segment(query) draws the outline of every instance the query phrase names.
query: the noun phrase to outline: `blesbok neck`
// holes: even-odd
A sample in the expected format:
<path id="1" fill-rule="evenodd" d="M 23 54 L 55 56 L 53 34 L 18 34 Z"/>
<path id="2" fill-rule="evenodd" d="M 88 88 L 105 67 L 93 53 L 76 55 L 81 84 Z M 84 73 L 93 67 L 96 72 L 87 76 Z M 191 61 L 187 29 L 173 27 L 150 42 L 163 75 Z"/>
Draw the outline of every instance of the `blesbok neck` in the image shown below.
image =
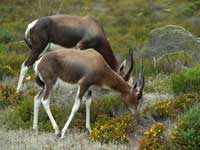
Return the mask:
<path id="1" fill-rule="evenodd" d="M 108 77 L 107 81 L 106 82 L 107 86 L 108 86 L 112 89 L 116 91 L 121 93 L 122 95 L 127 93 L 130 92 L 131 88 L 131 87 L 126 81 L 125 82 L 123 78 L 119 76 L 116 72 L 112 71 L 111 73 L 112 75 Z"/>
<path id="2" fill-rule="evenodd" d="M 105 45 L 99 49 L 98 52 L 101 53 L 101 54 L 104 58 L 105 60 L 112 69 L 116 72 L 117 72 L 117 70 L 119 66 L 119 65 L 116 59 L 114 54 L 113 53 L 112 49 L 108 41 L 103 41 L 105 42 L 101 45 Z"/>

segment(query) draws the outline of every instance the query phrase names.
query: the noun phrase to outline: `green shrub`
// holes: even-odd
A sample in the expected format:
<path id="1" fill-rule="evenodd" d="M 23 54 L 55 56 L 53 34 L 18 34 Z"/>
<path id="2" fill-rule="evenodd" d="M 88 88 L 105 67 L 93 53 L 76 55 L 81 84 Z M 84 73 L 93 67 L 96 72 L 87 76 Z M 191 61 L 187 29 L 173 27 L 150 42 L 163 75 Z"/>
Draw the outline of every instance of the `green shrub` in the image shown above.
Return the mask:
<path id="1" fill-rule="evenodd" d="M 125 115 L 127 116 L 113 118 L 105 122 L 99 121 L 95 122 L 95 128 L 94 126 L 92 134 L 90 136 L 90 141 L 93 142 L 98 141 L 102 143 L 108 143 L 112 142 L 119 143 L 126 143 L 129 141 L 129 137 L 132 132 L 133 128 L 133 124 L 132 126 L 133 120 L 133 116 L 129 115 Z M 105 117 L 104 118 L 105 120 Z"/>
<path id="2" fill-rule="evenodd" d="M 5 119 L 6 124 L 6 128 L 11 129 L 18 129 L 22 128 L 23 129 L 32 127 L 30 126 L 32 122 L 32 116 L 31 118 L 33 111 L 33 101 L 30 99 L 25 99 L 21 104 L 11 108 L 11 106 L 7 111 L 5 117 L 7 119 Z"/>
<path id="3" fill-rule="evenodd" d="M 190 149 L 195 150 L 199 150 L 200 148 L 200 110 L 200 104 L 196 104 L 198 105 L 195 105 L 185 114 L 183 118 L 178 121 L 177 128 L 173 131 L 172 136 L 172 147 L 175 149 L 188 150 Z"/>
<path id="4" fill-rule="evenodd" d="M 26 97 L 26 99 L 24 99 L 20 105 L 15 105 L 17 106 L 8 109 L 5 117 L 6 119 L 6 127 L 9 129 L 18 129 L 22 128 L 23 129 L 32 128 L 33 118 L 33 97 L 31 98 Z M 38 124 L 39 126 L 39 130 L 44 131 L 53 131 L 53 129 L 49 119 L 44 109 L 43 108 L 42 103 L 40 108 L 39 115 L 39 120 Z M 63 127 L 67 119 L 67 113 L 65 109 L 60 107 L 56 105 L 52 105 L 51 108 L 52 113 L 59 126 L 61 126 Z"/>
<path id="5" fill-rule="evenodd" d="M 143 138 L 140 141 L 139 150 L 155 150 L 164 149 L 165 145 L 166 145 L 167 141 L 164 135 L 164 131 L 166 130 L 165 126 L 161 123 L 157 123 L 153 125 L 148 131 L 144 132 Z"/>
<path id="6" fill-rule="evenodd" d="M 193 92 L 199 92 L 200 90 L 200 65 L 198 65 L 190 69 L 186 72 L 182 72 L 178 74 L 173 76 L 172 79 L 172 87 L 174 92 L 176 93 L 180 93 L 184 92 L 182 93 Z"/>
<path id="7" fill-rule="evenodd" d="M 25 60 L 26 56 L 24 55 L 17 55 L 17 54 L 13 52 L 11 53 L 6 53 L 0 54 L 0 63 L 2 66 L 6 66 L 7 65 L 14 69 L 15 70 L 19 70 L 23 61 Z"/>
<path id="8" fill-rule="evenodd" d="M 2 79 L 7 76 L 15 76 L 19 74 L 20 67 L 23 62 L 25 59 L 25 55 L 18 55 L 15 53 L 0 53 L 0 79 Z"/>
<path id="9" fill-rule="evenodd" d="M 161 119 L 172 118 L 176 118 L 177 115 L 185 111 L 195 104 L 196 102 L 200 102 L 200 95 L 193 93 L 195 94 L 186 94 L 178 97 L 174 99 L 165 101 L 163 102 L 159 102 L 155 104 L 152 106 L 148 106 L 143 110 L 142 115 L 150 114 L 153 118 L 157 120 Z"/>
<path id="10" fill-rule="evenodd" d="M 185 5 L 180 5 L 180 7 L 178 7 L 177 12 L 178 10 L 178 15 L 181 17 L 189 17 L 193 16 L 194 13 L 197 9 L 198 11 L 199 6 L 198 8 L 198 4 L 197 6 L 196 3 L 192 2 L 194 3 L 189 3 Z"/>
<path id="11" fill-rule="evenodd" d="M 0 39 L 1 43 L 9 43 L 10 42 L 12 38 L 12 34 L 3 28 L 1 28 L 0 31 Z"/>
<path id="12" fill-rule="evenodd" d="M 1 42 L 0 47 L 0 53 L 4 53 L 8 51 L 9 47 L 8 48 L 8 44 L 2 44 Z"/>
<path id="13" fill-rule="evenodd" d="M 12 76 L 12 77 L 16 75 L 17 74 L 15 70 L 8 65 L 3 66 L 1 65 L 0 65 L 0 78 L 2 81 L 5 77 Z"/>
<path id="14" fill-rule="evenodd" d="M 11 129 L 24 128 L 28 128 L 32 127 L 33 109 L 33 94 L 35 97 L 35 90 L 28 90 L 25 94 L 24 96 L 19 96 L 19 98 L 23 98 L 24 99 L 20 99 L 20 105 L 17 105 L 8 110 L 7 115 L 8 128 Z M 121 102 L 120 100 L 116 98 L 107 97 L 105 98 L 106 99 L 93 101 L 91 107 L 91 125 L 94 126 L 94 125 L 97 120 L 100 122 L 104 122 L 115 116 L 113 112 L 113 107 L 120 110 L 125 107 L 121 106 Z M 50 107 L 53 115 L 54 116 L 56 121 L 60 127 L 63 127 L 67 120 L 69 115 L 71 112 L 73 104 L 73 102 L 66 106 L 60 106 L 57 104 L 52 103 Z M 85 109 L 85 105 L 81 105 L 80 109 L 79 110 L 76 114 L 71 124 L 70 123 L 70 127 L 74 128 L 85 129 L 85 116 L 86 114 Z M 53 130 L 49 119 L 42 105 L 41 104 L 39 115 L 39 130 L 47 131 L 51 131 Z M 3 101 L 5 101 L 12 100 L 12 96 L 12 94 L 6 94 L 10 96 L 10 97 Z M 16 122 L 16 118 L 18 121 L 17 125 L 16 124 L 12 122 Z M 15 90 L 13 90 L 14 94 Z M 16 100 L 16 98 L 13 99 Z"/>

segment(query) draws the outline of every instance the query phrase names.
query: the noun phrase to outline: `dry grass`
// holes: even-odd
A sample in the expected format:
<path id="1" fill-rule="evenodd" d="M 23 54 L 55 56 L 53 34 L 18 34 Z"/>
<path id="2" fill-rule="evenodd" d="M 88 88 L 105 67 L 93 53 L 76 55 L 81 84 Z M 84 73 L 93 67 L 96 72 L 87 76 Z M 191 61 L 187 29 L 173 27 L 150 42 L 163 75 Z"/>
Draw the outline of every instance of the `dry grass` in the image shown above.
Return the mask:
<path id="1" fill-rule="evenodd" d="M 85 133 L 80 133 L 76 131 L 70 131 L 67 133 L 65 138 L 61 140 L 51 133 L 47 133 L 41 132 L 38 134 L 35 132 L 30 130 L 26 130 L 8 131 L 1 129 L 0 132 L 0 146 L 1 144 L 0 150 L 52 150 L 124 150 L 135 149 L 130 145 L 124 145 L 106 144 L 102 145 L 99 143 L 89 143 L 88 139 L 88 135 Z"/>

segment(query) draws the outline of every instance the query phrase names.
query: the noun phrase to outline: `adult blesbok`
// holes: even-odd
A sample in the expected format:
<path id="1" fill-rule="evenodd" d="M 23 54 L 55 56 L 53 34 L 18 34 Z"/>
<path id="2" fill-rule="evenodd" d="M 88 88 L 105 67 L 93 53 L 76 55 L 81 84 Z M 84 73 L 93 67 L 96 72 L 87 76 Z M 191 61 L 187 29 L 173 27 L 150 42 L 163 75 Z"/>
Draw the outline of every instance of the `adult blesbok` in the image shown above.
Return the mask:
<path id="1" fill-rule="evenodd" d="M 52 90 L 58 79 L 62 80 L 64 82 L 72 84 L 78 84 L 78 90 L 76 95 L 75 102 L 68 120 L 62 130 L 61 135 L 62 139 L 69 125 L 75 114 L 78 110 L 82 99 L 85 94 L 86 96 L 86 127 L 91 133 L 90 120 L 91 91 L 92 86 L 108 87 L 121 93 L 122 98 L 124 102 L 128 107 L 133 114 L 138 120 L 138 114 L 137 107 L 139 99 L 141 96 L 144 86 L 144 77 L 143 66 L 140 71 L 138 79 L 136 81 L 135 85 L 132 86 L 127 82 L 118 74 L 111 69 L 102 56 L 97 52 L 92 49 L 87 50 L 83 51 L 78 51 L 74 49 L 62 49 L 64 50 L 53 51 L 48 53 L 43 56 L 36 62 L 35 69 L 37 80 L 38 85 L 42 87 L 34 99 L 34 114 L 33 129 L 37 130 L 38 126 L 38 113 L 40 104 L 42 103 L 48 115 L 56 134 L 59 134 L 59 130 L 58 126 L 55 121 L 50 109 L 49 103 Z M 133 53 L 130 53 L 133 62 Z"/>
<path id="2" fill-rule="evenodd" d="M 63 47 L 70 48 L 75 47 L 82 50 L 85 49 L 92 48 L 99 52 L 103 56 L 105 60 L 112 69 L 117 72 L 119 70 L 121 71 L 114 55 L 103 28 L 100 24 L 94 17 L 88 16 L 81 16 L 83 17 L 78 16 L 60 15 L 53 16 L 43 17 L 30 23 L 27 28 L 25 34 L 25 41 L 32 51 L 28 59 L 23 63 L 22 62 L 21 68 L 20 75 L 17 87 L 17 92 L 20 92 L 22 85 L 24 77 L 28 70 L 45 50 L 48 46 L 49 43 L 53 43 L 59 45 Z"/>

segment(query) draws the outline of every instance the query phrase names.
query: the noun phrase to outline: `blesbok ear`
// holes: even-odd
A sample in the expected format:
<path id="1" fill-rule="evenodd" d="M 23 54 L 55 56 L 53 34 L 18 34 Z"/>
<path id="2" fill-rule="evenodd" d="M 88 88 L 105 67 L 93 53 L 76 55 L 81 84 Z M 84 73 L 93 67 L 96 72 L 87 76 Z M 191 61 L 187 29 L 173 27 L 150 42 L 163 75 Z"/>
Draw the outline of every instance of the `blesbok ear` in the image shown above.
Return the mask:
<path id="1" fill-rule="evenodd" d="M 136 93 L 138 96 L 137 100 L 138 98 L 138 100 L 142 97 L 145 81 L 144 76 L 144 72 L 143 61 L 142 64 L 140 68 L 140 71 L 135 83 L 133 84 L 132 91 L 136 92 Z"/>
<path id="2" fill-rule="evenodd" d="M 122 76 L 123 74 L 124 76 L 124 71 L 126 64 L 126 60 L 124 60 L 121 64 L 118 70 L 118 74 Z"/>
<path id="3" fill-rule="evenodd" d="M 133 54 L 133 50 L 129 50 L 130 62 L 131 63 L 129 68 L 127 72 L 123 77 L 124 80 L 127 81 L 128 81 L 132 72 L 134 65 Z"/>

